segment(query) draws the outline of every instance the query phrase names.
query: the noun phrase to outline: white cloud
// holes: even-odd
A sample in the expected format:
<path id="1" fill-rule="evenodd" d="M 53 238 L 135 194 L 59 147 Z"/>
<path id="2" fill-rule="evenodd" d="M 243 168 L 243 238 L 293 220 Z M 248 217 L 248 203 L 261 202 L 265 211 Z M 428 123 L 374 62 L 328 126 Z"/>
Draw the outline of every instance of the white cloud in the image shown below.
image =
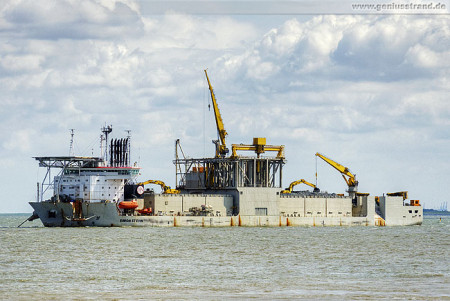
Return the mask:
<path id="1" fill-rule="evenodd" d="M 300 23 L 295 18 L 287 21 L 281 26 L 268 32 L 261 40 L 254 43 L 253 47 L 244 53 L 233 56 L 224 56 L 223 68 L 234 69 L 240 68 L 247 71 L 239 73 L 246 77 L 261 80 L 269 80 L 271 85 L 286 85 L 274 79 L 279 76 L 278 72 L 288 75 L 299 83 L 299 78 L 305 78 L 311 76 L 316 81 L 316 76 L 323 77 L 334 76 L 343 79 L 382 81 L 388 81 L 425 76 L 432 72 L 448 72 L 449 51 L 447 46 L 442 48 L 442 44 L 449 44 L 449 25 L 447 16 L 433 18 L 417 16 L 322 16 L 314 17 L 310 21 Z M 278 67 L 269 75 L 261 76 L 260 65 L 273 65 Z"/>
<path id="2" fill-rule="evenodd" d="M 450 57 L 450 50 L 440 52 L 434 51 L 428 47 L 424 46 L 420 44 L 416 44 L 409 48 L 405 56 L 405 64 L 409 64 L 415 67 L 427 69 L 436 68 L 440 68 L 444 67 L 449 68 L 450 66 L 450 61 L 448 60 Z"/>
<path id="3" fill-rule="evenodd" d="M 36 134 L 36 132 L 34 131 L 23 130 L 19 130 L 17 131 L 11 131 L 9 136 L 5 142 L 4 141 L 3 146 L 6 150 L 11 151 L 17 151 L 23 155 L 26 151 L 30 150 L 31 146 L 30 142 L 31 140 L 31 136 Z"/>
<path id="4" fill-rule="evenodd" d="M 38 70 L 43 60 L 43 57 L 38 55 L 7 55 L 0 58 L 0 65 L 4 70 L 6 72 L 16 72 L 14 73 L 20 72 L 29 71 L 27 72 Z"/>
<path id="5" fill-rule="evenodd" d="M 294 51 L 295 47 L 303 36 L 303 29 L 301 24 L 295 19 L 291 19 L 284 24 L 278 29 L 274 29 L 265 35 L 261 42 L 261 48 L 267 53 L 273 53 L 276 55 L 289 55 Z"/>
<path id="6" fill-rule="evenodd" d="M 260 62 L 259 58 L 255 57 L 256 58 L 250 58 L 247 60 L 248 68 L 249 66 L 246 76 L 251 79 L 263 80 L 274 74 L 275 74 L 279 71 L 279 67 L 277 67 L 274 63 L 270 62 Z"/>

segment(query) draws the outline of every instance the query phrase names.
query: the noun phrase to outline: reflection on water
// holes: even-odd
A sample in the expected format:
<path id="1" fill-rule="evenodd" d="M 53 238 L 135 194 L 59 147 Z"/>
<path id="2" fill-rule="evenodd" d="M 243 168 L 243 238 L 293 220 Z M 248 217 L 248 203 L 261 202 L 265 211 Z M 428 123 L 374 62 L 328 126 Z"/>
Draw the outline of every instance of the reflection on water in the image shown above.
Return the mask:
<path id="1" fill-rule="evenodd" d="M 399 227 L 346 227 L 218 228 L 43 228 L 38 220 L 24 224 L 25 228 L 15 228 L 28 216 L 0 215 L 0 244 L 2 248 L 0 255 L 0 298 L 5 299 L 145 299 L 200 299 L 247 298 L 286 299 L 299 298 L 312 299 L 390 299 L 398 298 L 436 300 L 450 298 L 449 282 L 450 219 L 425 219 L 423 226 Z"/>

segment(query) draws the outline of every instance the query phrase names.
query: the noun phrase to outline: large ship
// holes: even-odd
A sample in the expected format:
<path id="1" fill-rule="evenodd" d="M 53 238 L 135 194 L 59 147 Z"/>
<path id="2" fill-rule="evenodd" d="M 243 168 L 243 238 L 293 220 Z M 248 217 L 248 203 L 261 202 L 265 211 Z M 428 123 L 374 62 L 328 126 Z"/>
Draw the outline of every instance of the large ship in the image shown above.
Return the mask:
<path id="1" fill-rule="evenodd" d="M 420 225 L 423 220 L 423 209 L 418 200 L 409 200 L 406 190 L 375 196 L 358 191 L 358 182 L 349 169 L 320 153 L 315 154 L 343 175 L 348 187 L 347 194 L 321 192 L 315 185 L 303 179 L 293 181 L 288 188 L 283 189 L 283 167 L 286 163 L 283 145 L 268 145 L 265 138 L 253 138 L 252 144 L 232 144 L 230 151 L 226 144 L 226 133 L 211 83 L 205 70 L 211 97 L 219 139 L 213 141 L 215 145 L 215 156 L 207 158 L 185 158 L 179 140 L 175 141 L 176 188 L 172 189 L 160 180 L 137 181 L 140 169 L 130 158 L 131 137 L 109 139 L 113 126 L 103 126 L 101 138 L 100 157 L 60 156 L 35 158 L 46 171 L 43 181 L 37 185 L 37 200 L 29 203 L 35 211 L 28 220 L 39 218 L 46 227 L 105 226 L 294 226 L 381 226 Z M 300 184 L 310 185 L 312 190 L 295 191 L 294 187 Z M 162 192 L 157 194 L 147 185 L 160 185 Z M 58 173 L 52 177 L 54 169 Z M 44 199 L 51 192 L 51 197 Z"/>

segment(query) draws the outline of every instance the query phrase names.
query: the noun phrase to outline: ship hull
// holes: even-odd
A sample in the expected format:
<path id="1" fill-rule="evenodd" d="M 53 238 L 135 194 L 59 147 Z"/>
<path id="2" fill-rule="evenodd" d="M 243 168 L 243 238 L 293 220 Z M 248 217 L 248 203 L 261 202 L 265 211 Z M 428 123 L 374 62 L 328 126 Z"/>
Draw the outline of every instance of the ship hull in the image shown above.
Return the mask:
<path id="1" fill-rule="evenodd" d="M 180 216 L 176 215 L 172 216 L 167 215 L 159 216 L 121 215 L 117 207 L 116 203 L 84 203 L 82 206 L 82 216 L 77 216 L 74 212 L 72 203 L 52 202 L 29 202 L 37 214 L 45 227 L 120 227 L 124 226 L 141 227 L 145 226 L 160 227 L 233 227 L 237 226 L 254 227 L 317 226 L 382 226 L 389 225 L 383 222 L 373 216 L 359 217 L 348 216 L 346 217 L 338 217 L 316 216 L 309 217 L 301 216 L 247 216 L 243 215 L 231 216 Z M 390 225 L 421 225 L 422 219 L 416 219 Z"/>

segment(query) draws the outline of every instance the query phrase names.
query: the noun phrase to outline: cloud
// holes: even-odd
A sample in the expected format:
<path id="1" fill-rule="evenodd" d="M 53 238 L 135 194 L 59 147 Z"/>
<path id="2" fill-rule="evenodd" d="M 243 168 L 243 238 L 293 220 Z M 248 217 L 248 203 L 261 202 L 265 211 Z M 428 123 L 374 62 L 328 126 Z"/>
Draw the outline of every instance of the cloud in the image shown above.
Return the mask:
<path id="1" fill-rule="evenodd" d="M 23 56 L 17 55 L 7 55 L 2 58 L 0 63 L 3 70 L 2 74 L 7 73 L 29 72 L 31 71 L 38 70 L 43 60 L 43 57 L 38 55 L 21 55 Z"/>
<path id="2" fill-rule="evenodd" d="M 447 60 L 450 56 L 450 50 L 443 51 L 439 51 L 433 50 L 426 46 L 419 44 L 417 44 L 411 47 L 410 47 L 405 55 L 405 63 L 410 64 L 416 68 L 429 69 L 436 68 L 438 69 L 443 68 L 447 68 L 450 66 L 450 62 Z"/>
<path id="3" fill-rule="evenodd" d="M 418 78 L 429 75 L 429 72 L 441 72 L 446 70 L 431 70 L 434 66 L 422 64 L 423 59 L 417 61 L 417 57 L 414 57 L 418 49 L 425 50 L 421 45 L 425 45 L 429 52 L 448 57 L 450 53 L 442 48 L 431 36 L 446 36 L 449 29 L 448 22 L 443 18 L 393 16 L 384 18 L 380 20 L 374 19 L 360 26 L 356 26 L 347 31 L 333 55 L 333 59 L 337 64 L 346 66 L 346 70 L 355 77 L 379 81 L 390 81 L 403 80 L 407 78 Z M 440 67 L 448 68 L 445 64 Z M 443 41 L 449 40 L 447 36 Z"/>
<path id="4" fill-rule="evenodd" d="M 20 131 L 11 132 L 11 133 L 8 138 L 3 144 L 2 146 L 7 150 L 11 151 L 12 150 L 16 151 L 17 150 L 22 154 L 29 150 L 30 150 L 31 146 L 30 143 L 30 139 L 33 134 L 36 134 L 36 132 L 32 133 L 31 131 L 25 130 L 18 130 Z"/>
<path id="5" fill-rule="evenodd" d="M 341 79 L 379 81 L 385 82 L 403 80 L 407 78 L 419 78 L 448 73 L 450 51 L 443 44 L 450 44 L 449 37 L 450 30 L 447 16 L 432 17 L 422 16 L 350 16 L 318 16 L 307 22 L 300 22 L 294 18 L 286 22 L 281 26 L 270 31 L 243 54 L 223 58 L 223 68 L 243 71 L 234 73 L 246 78 L 258 80 L 257 85 L 267 80 L 273 86 L 280 85 L 285 86 L 285 82 L 279 82 L 278 77 L 283 79 L 287 76 L 305 84 L 311 81 L 332 76 Z M 277 68 L 269 68 L 267 73 L 261 70 L 261 66 L 277 66 Z"/>
<path id="6" fill-rule="evenodd" d="M 136 5 L 129 1 L 93 1 L 85 0 L 77 1 L 65 0 L 61 1 L 47 0 L 38 2 L 27 0 L 17 1 L 11 1 L 3 7 L 1 14 L 3 17 L 3 27 L 7 29 L 10 34 L 21 36 L 25 38 L 54 40 L 59 39 L 109 39 L 117 37 L 119 35 L 138 35 L 144 26 L 136 12 Z"/>

